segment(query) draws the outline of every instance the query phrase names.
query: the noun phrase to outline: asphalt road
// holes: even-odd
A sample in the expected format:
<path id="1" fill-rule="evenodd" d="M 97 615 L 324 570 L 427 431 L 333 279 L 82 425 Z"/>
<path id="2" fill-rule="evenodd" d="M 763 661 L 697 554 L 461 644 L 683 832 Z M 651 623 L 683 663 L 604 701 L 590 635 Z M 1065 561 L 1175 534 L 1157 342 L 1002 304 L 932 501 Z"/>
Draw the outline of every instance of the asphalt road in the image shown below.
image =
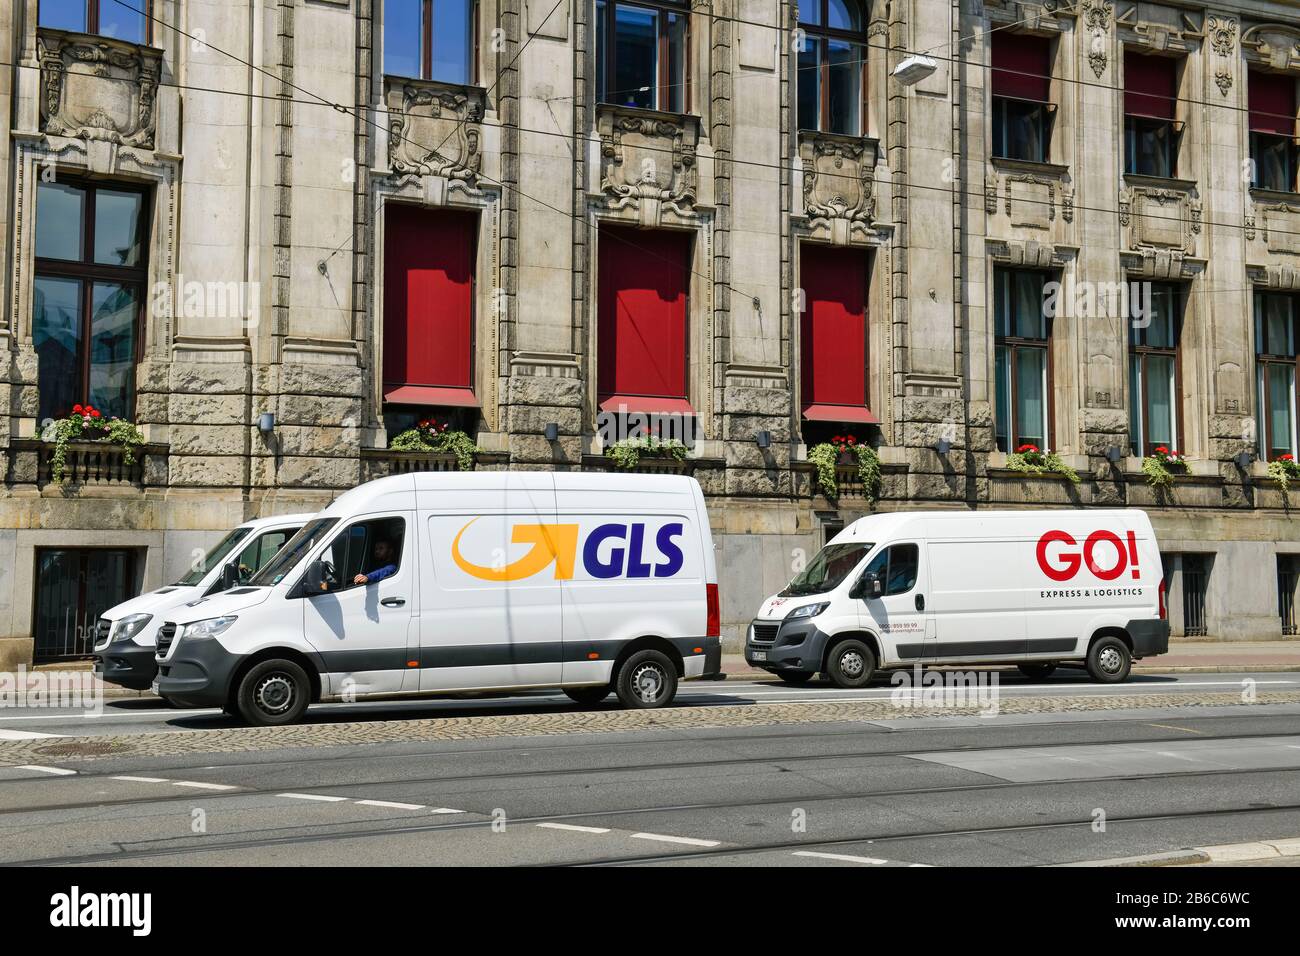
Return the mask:
<path id="1" fill-rule="evenodd" d="M 1262 706 L 1170 707 L 975 717 L 936 717 L 738 727 L 699 727 L 450 741 L 407 741 L 163 757 L 139 755 L 0 767 L 0 862 L 75 865 L 435 864 L 895 866 L 1040 865 L 1125 857 L 1186 847 L 1300 837 L 1300 702 Z M 466 715 L 488 722 L 502 708 L 573 710 L 550 696 L 520 699 L 324 706 L 308 715 L 318 721 L 380 717 Z M 1217 674 L 1143 678 L 1118 688 L 1099 688 L 1064 676 L 1040 685 L 1006 679 L 1002 694 L 1127 694 L 1135 687 L 1171 695 L 1239 689 L 1241 677 Z M 218 715 L 163 713 L 123 700 L 99 718 L 55 716 L 42 729 L 103 727 L 187 731 L 226 726 Z M 685 685 L 682 704 L 751 707 L 773 695 L 796 701 L 845 693 L 831 688 L 728 683 Z M 1300 675 L 1260 674 L 1259 690 L 1296 689 Z M 17 718 L 33 714 L 5 714 L 0 727 L 29 726 Z"/>

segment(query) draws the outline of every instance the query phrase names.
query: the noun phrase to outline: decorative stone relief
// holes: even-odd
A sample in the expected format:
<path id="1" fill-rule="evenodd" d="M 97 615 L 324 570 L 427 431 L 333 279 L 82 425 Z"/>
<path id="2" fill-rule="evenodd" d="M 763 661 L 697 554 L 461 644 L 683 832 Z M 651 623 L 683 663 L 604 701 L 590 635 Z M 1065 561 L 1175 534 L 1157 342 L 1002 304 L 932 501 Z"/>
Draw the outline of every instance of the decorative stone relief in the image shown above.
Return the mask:
<path id="1" fill-rule="evenodd" d="M 1228 94 L 1235 80 L 1232 67 L 1235 61 L 1237 25 L 1235 18 L 1210 15 L 1206 23 L 1206 34 L 1211 48 L 1216 56 L 1225 62 L 1215 70 L 1214 77 L 1216 84 L 1225 98 Z"/>
<path id="2" fill-rule="evenodd" d="M 1013 226 L 1047 229 L 1055 218 L 1056 183 L 1052 180 L 1041 176 L 1013 174 L 1004 177 L 1005 189 L 1005 208 Z"/>
<path id="3" fill-rule="evenodd" d="M 1089 38 L 1088 62 L 1095 76 L 1100 79 L 1105 71 L 1108 63 L 1108 55 L 1107 46 L 1113 8 L 1107 0 L 1083 0 L 1082 6 L 1083 22 Z"/>
<path id="4" fill-rule="evenodd" d="M 162 64 L 162 51 L 106 37 L 92 37 L 41 28 L 37 35 L 37 54 L 40 64 L 41 84 L 40 107 L 42 131 L 48 134 L 116 144 L 153 150 L 156 121 L 155 101 Z"/>
<path id="5" fill-rule="evenodd" d="M 601 146 L 601 171 L 600 190 L 612 210 L 634 210 L 642 227 L 661 226 L 666 214 L 671 213 L 681 219 L 690 219 L 694 214 L 698 176 L 696 151 L 699 139 L 699 119 L 693 116 L 601 104 L 597 110 L 597 125 Z"/>
<path id="6" fill-rule="evenodd" d="M 1193 254 L 1195 238 L 1201 231 L 1202 204 L 1193 191 L 1161 186 L 1135 185 L 1126 190 L 1120 204 L 1120 221 L 1122 226 L 1130 227 L 1128 248 L 1135 249 L 1154 247 L 1177 249 L 1188 254 Z"/>
<path id="7" fill-rule="evenodd" d="M 1258 206 L 1257 210 L 1263 214 L 1262 237 L 1269 252 L 1300 254 L 1300 206 L 1283 202 Z"/>
<path id="8" fill-rule="evenodd" d="M 804 212 L 814 233 L 828 230 L 832 244 L 847 245 L 855 239 L 865 240 L 871 229 L 875 211 L 874 184 L 873 176 L 878 147 L 874 140 L 823 133 L 801 132 L 800 137 L 800 154 L 803 166 L 803 188 Z"/>
<path id="9" fill-rule="evenodd" d="M 1241 45 L 1248 61 L 1278 70 L 1293 69 L 1300 67 L 1300 31 L 1294 27 L 1277 24 L 1261 24 L 1245 30 L 1241 37 Z"/>
<path id="10" fill-rule="evenodd" d="M 475 188 L 481 164 L 481 122 L 484 114 L 485 94 L 481 88 L 446 84 L 434 81 L 389 78 L 386 93 L 386 100 L 389 112 L 389 162 L 394 173 L 439 177 Z"/>

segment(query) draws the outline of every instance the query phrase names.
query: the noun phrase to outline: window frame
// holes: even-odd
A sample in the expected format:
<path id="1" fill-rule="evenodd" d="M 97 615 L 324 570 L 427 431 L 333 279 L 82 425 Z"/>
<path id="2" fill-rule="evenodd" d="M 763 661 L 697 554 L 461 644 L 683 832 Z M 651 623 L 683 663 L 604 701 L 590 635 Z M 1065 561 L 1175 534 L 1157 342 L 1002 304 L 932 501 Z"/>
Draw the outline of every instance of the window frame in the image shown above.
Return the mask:
<path id="1" fill-rule="evenodd" d="M 1253 167 L 1252 187 L 1277 192 L 1296 193 L 1300 191 L 1297 187 L 1300 163 L 1300 157 L 1295 138 L 1250 129 L 1249 134 L 1249 152 Z M 1283 145 L 1286 161 L 1285 186 L 1281 187 L 1265 184 L 1262 180 L 1262 172 L 1264 165 L 1260 158 L 1266 145 L 1279 145 Z"/>
<path id="2" fill-rule="evenodd" d="M 83 0 L 86 11 L 86 31 L 84 35 L 95 36 L 106 36 L 99 33 L 100 9 L 105 2 L 110 3 L 114 0 Z M 140 9 L 144 15 L 144 36 L 138 45 L 148 46 L 152 45 L 154 32 L 153 28 L 155 0 L 137 0 Z M 40 4 L 38 0 L 36 22 L 40 28 Z M 127 43 L 136 43 L 132 40 L 121 40 L 115 37 L 106 37 L 107 39 L 116 40 Z M 52 27 L 45 27 L 45 29 L 59 29 Z"/>
<path id="3" fill-rule="evenodd" d="M 89 400 L 92 363 L 90 349 L 93 325 L 93 289 L 96 283 L 110 283 L 133 287 L 137 293 L 137 310 L 132 363 L 138 367 L 144 355 L 146 292 L 148 287 L 150 222 L 152 210 L 152 188 L 146 185 L 108 180 L 96 180 L 60 175 L 56 184 L 81 189 L 84 199 L 81 235 L 82 257 L 79 261 L 33 256 L 33 290 L 37 280 L 45 277 L 78 281 L 81 288 L 81 320 L 78 347 L 79 382 L 78 389 L 82 402 Z M 141 264 L 137 266 L 118 266 L 94 262 L 96 195 L 100 190 L 138 194 L 141 198 L 141 213 L 137 225 Z M 133 370 L 131 392 L 124 418 L 133 419 L 136 397 L 136 383 Z M 29 333 L 35 334 L 34 302 L 29 315 Z M 35 219 L 39 229 L 40 204 L 38 195 Z M 69 408 L 63 415 L 72 413 Z"/>
<path id="4" fill-rule="evenodd" d="M 668 13 L 682 16 L 685 26 L 680 79 L 671 75 L 670 41 L 661 20 L 657 35 L 655 59 L 654 112 L 679 113 L 670 108 L 672 90 L 679 84 L 682 88 L 682 108 L 679 115 L 689 115 L 693 107 L 691 56 L 693 47 L 692 6 L 685 0 L 598 0 L 593 6 L 593 34 L 604 38 L 603 50 L 597 43 L 596 56 L 597 82 L 593 84 L 597 104 L 636 109 L 608 99 L 612 91 L 608 88 L 616 76 L 617 56 L 617 12 L 620 7 L 653 11 L 658 18 Z M 606 87 L 602 92 L 599 88 L 601 74 Z M 596 23 L 596 18 L 603 18 L 603 23 Z"/>
<path id="5" fill-rule="evenodd" d="M 992 130 L 993 140 L 991 154 L 993 158 L 1015 161 L 1046 164 L 1050 162 L 1051 150 L 1051 139 L 1054 127 L 1056 106 L 1052 103 L 1007 96 L 992 96 Z M 1037 122 L 1039 133 L 1040 155 L 1034 158 L 1029 158 L 1011 155 L 1008 148 L 1009 139 L 1006 112 L 1010 105 L 1028 105 L 1038 112 Z"/>
<path id="6" fill-rule="evenodd" d="M 1300 450 L 1300 424 L 1297 420 L 1297 413 L 1300 409 L 1300 305 L 1297 295 L 1256 290 L 1254 294 L 1254 324 L 1255 345 L 1257 422 L 1259 435 L 1258 450 L 1265 462 L 1273 461 L 1280 454 L 1297 454 Z M 1292 433 L 1289 437 L 1289 446 L 1276 446 L 1272 433 L 1270 407 L 1267 402 L 1267 369 L 1275 366 L 1290 370 L 1292 375 L 1291 404 L 1290 412 Z M 1290 312 L 1293 355 L 1287 355 L 1283 352 L 1265 352 L 1273 343 L 1268 341 L 1268 327 L 1261 307 L 1265 298 L 1282 297 L 1290 303 Z"/>
<path id="7" fill-rule="evenodd" d="M 818 56 L 817 70 L 818 82 L 818 123 L 816 128 L 807 131 L 862 138 L 867 136 L 868 68 L 869 63 L 867 25 L 869 10 L 858 0 L 844 0 L 856 5 L 863 18 L 863 28 L 860 32 L 829 27 L 829 0 L 808 0 L 818 5 L 821 23 L 816 24 L 799 21 L 795 27 L 804 33 L 804 42 L 815 44 Z M 859 97 L 857 131 L 843 134 L 832 133 L 830 106 L 830 67 L 829 48 L 832 41 L 849 42 L 861 48 L 862 55 L 859 61 Z M 799 49 L 793 59 L 796 79 L 795 94 L 792 98 L 796 129 L 808 129 L 800 124 L 798 114 L 798 79 L 803 69 L 798 63 Z"/>
<path id="8" fill-rule="evenodd" d="M 903 595 L 910 593 L 915 590 L 920 576 L 921 560 L 919 542 L 905 541 L 901 542 L 891 542 L 867 562 L 859 574 L 857 587 L 869 573 L 875 573 L 882 586 L 881 598 Z M 907 588 L 900 590 L 891 590 L 891 580 L 894 562 L 893 560 L 895 549 L 911 548 L 915 553 L 915 559 L 913 564 L 914 574 Z M 872 566 L 883 558 L 883 573 L 872 571 Z"/>
<path id="9" fill-rule="evenodd" d="M 406 78 L 459 85 L 470 86 L 477 85 L 481 67 L 479 33 L 481 10 L 481 0 L 471 0 L 467 54 L 467 75 L 462 83 L 439 80 L 432 76 L 433 58 L 433 44 L 435 0 L 419 0 L 421 12 L 421 35 L 419 45 L 420 68 L 418 76 Z M 386 37 L 387 23 L 387 7 L 384 11 L 384 21 L 381 26 L 381 36 Z M 381 72 L 386 75 L 403 76 L 387 71 L 386 50 Z"/>
<path id="10" fill-rule="evenodd" d="M 1005 328 L 1015 331 L 1015 324 L 1004 322 L 1004 310 L 997 309 L 997 299 L 1000 289 L 1006 308 L 1014 308 L 1014 282 L 1017 275 L 1026 273 L 1041 277 L 1044 283 L 1051 281 L 1050 273 L 1039 270 L 995 266 L 994 311 L 994 431 L 995 445 L 999 440 L 997 414 L 997 389 L 1000 383 L 996 370 L 996 357 L 999 349 L 1007 351 L 1009 379 L 1008 410 L 1010 418 L 1007 428 L 1005 453 L 1014 453 L 1023 443 L 1019 431 L 1017 362 L 1019 353 L 1031 349 L 1044 352 L 1044 416 L 1044 451 L 1054 447 L 1055 398 L 1053 385 L 1054 373 L 1054 316 L 1044 314 L 1044 339 L 1003 333 Z"/>
<path id="11" fill-rule="evenodd" d="M 1149 377 L 1147 373 L 1147 362 L 1150 357 L 1167 357 L 1173 360 L 1173 393 L 1171 400 L 1170 413 L 1173 419 L 1173 441 L 1176 446 L 1169 451 L 1182 449 L 1184 417 L 1181 406 L 1182 386 L 1182 359 L 1181 344 L 1186 296 L 1186 291 L 1179 283 L 1166 282 L 1156 284 L 1178 295 L 1173 320 L 1173 336 L 1175 344 L 1171 347 L 1152 346 L 1137 340 L 1145 338 L 1150 326 L 1138 328 L 1129 320 L 1129 348 L 1130 382 L 1132 365 L 1135 360 L 1141 363 L 1141 396 L 1129 395 L 1130 410 L 1137 409 L 1140 435 L 1130 434 L 1130 446 L 1139 458 L 1153 454 L 1157 443 L 1149 439 Z"/>
<path id="12" fill-rule="evenodd" d="M 362 516 L 338 529 L 334 533 L 315 556 L 312 563 L 317 564 L 323 562 L 328 554 L 332 563 L 334 545 L 352 533 L 352 528 L 376 523 L 397 521 L 401 523 L 401 535 L 395 562 L 397 571 L 383 580 L 391 580 L 401 574 L 406 553 L 406 533 L 410 526 L 406 515 L 401 513 L 380 514 Z M 367 586 L 366 584 L 356 584 L 344 573 L 346 569 L 335 567 L 334 571 L 338 579 L 338 586 L 329 590 L 305 592 L 305 596 L 310 597 L 321 595 L 336 595 Z M 269 567 L 275 556 L 263 566 Z M 306 576 L 298 582 L 300 587 Z M 365 556 L 360 566 L 364 567 Z"/>
<path id="13" fill-rule="evenodd" d="M 1169 179 L 1177 178 L 1182 136 L 1184 125 L 1181 121 L 1131 114 L 1124 114 L 1125 129 L 1124 170 L 1126 175 L 1148 176 L 1152 178 Z M 1139 157 L 1140 153 L 1137 147 L 1138 136 L 1144 131 L 1138 127 L 1148 128 L 1165 127 L 1169 130 L 1164 151 L 1168 169 L 1166 173 L 1151 172 L 1138 168 Z"/>

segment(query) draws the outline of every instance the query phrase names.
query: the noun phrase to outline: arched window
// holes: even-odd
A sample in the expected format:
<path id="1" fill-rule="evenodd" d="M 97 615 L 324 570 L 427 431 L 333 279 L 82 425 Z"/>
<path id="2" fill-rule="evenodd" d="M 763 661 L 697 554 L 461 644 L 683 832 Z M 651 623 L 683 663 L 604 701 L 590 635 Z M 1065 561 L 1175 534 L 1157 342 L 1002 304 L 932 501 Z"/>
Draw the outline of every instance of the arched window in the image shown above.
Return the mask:
<path id="1" fill-rule="evenodd" d="M 386 74 L 405 77 L 431 79 L 465 86 L 474 83 L 477 75 L 477 32 L 478 0 L 384 0 L 383 23 L 383 67 Z"/>
<path id="2" fill-rule="evenodd" d="M 806 35 L 798 53 L 797 88 L 798 128 L 858 136 L 865 132 L 863 117 L 866 57 L 864 7 L 856 0 L 802 0 L 799 10 L 800 28 Z"/>
<path id="3" fill-rule="evenodd" d="M 615 0 L 595 0 L 596 46 L 596 97 L 598 102 L 680 113 L 689 111 L 687 55 L 689 12 L 685 3 L 672 0 L 644 0 L 635 4 Z"/>

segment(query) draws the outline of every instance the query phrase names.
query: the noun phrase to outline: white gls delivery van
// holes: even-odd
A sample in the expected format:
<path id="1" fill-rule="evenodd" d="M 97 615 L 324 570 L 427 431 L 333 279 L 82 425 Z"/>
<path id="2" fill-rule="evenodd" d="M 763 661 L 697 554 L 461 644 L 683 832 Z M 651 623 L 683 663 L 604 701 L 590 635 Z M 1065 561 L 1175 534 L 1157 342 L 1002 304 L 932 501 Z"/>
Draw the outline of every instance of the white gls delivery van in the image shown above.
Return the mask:
<path id="1" fill-rule="evenodd" d="M 149 689 L 156 673 L 155 648 L 157 631 L 169 616 L 189 602 L 233 587 L 249 579 L 311 518 L 312 514 L 291 514 L 251 520 L 232 529 L 176 582 L 127 600 L 105 611 L 98 621 L 94 638 L 95 670 L 106 681 L 137 690 Z"/>
<path id="2" fill-rule="evenodd" d="M 702 492 L 694 480 L 685 476 L 474 472 L 408 474 L 375 480 L 345 493 L 315 517 L 246 585 L 178 610 L 158 634 L 156 691 L 182 706 L 218 706 L 257 725 L 297 721 L 312 700 L 559 687 L 578 703 L 597 703 L 614 690 L 626 707 L 660 707 L 672 701 L 679 679 L 715 675 L 720 669 L 719 614 L 713 546 Z"/>
<path id="3" fill-rule="evenodd" d="M 1127 679 L 1132 660 L 1167 652 L 1169 635 L 1161 559 L 1148 515 L 1139 510 L 908 512 L 873 515 L 857 520 L 833 538 L 782 592 L 767 599 L 747 632 L 745 660 L 796 685 L 821 672 L 839 687 L 864 687 L 878 668 L 932 664 L 1016 664 L 1029 678 L 1044 678 L 1060 663 L 1081 663 L 1097 682 L 1118 682 Z"/>

